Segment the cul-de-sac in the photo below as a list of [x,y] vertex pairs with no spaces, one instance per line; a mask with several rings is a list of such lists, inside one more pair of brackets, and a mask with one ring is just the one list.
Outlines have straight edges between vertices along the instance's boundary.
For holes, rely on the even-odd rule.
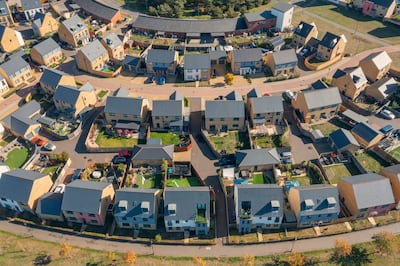
[[400,233],[400,2],[396,0],[228,0],[0,0],[0,238],[0,265],[202,265],[400,265]]

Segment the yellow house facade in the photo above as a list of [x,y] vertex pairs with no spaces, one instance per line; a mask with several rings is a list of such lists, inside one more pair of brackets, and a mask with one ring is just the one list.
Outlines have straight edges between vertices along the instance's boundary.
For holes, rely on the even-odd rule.
[[61,24],[58,29],[58,34],[61,41],[63,41],[76,48],[76,47],[85,46],[88,42],[89,44],[89,31],[87,25],[76,15],[66,20],[62,23]]
[[333,76],[332,79],[331,85],[338,87],[341,93],[346,96],[353,100],[355,100],[361,92],[365,90],[368,85],[367,79],[360,67],[350,71],[343,71],[338,69]]
[[32,23],[32,29],[35,35],[38,36],[43,37],[49,34],[51,34],[57,32],[59,27],[59,22],[49,14],[45,14],[37,13],[33,22]]
[[97,39],[91,43],[78,51],[76,59],[78,68],[87,72],[95,74],[103,69],[103,68],[109,60],[109,56],[107,51],[99,41]]
[[14,51],[20,48],[25,45],[24,40],[21,33],[20,32],[5,26],[1,25],[0,26],[0,47],[1,51],[5,53],[9,53]]
[[19,57],[15,57],[10,60],[0,65],[0,73],[6,80],[9,85],[9,87],[17,87],[27,82],[33,78],[33,72],[29,64],[21,58]]
[[313,22],[309,24],[305,22],[301,21],[298,26],[295,30],[293,34],[293,44],[297,47],[299,47],[306,46],[309,41],[313,38],[317,38],[318,34],[318,31],[316,26],[314,22]]
[[321,60],[322,61],[328,61],[332,60],[337,57],[341,57],[344,55],[344,51],[346,46],[347,40],[344,35],[338,36],[329,32],[328,31],[320,42],[319,42],[317,50],[317,59]]
[[386,177],[390,179],[390,181],[392,188],[393,194],[395,199],[396,209],[400,209],[400,165],[398,164],[396,165],[391,166],[383,168],[382,168],[379,174]]
[[366,77],[372,82],[373,82],[380,79],[386,75],[390,69],[391,68],[392,60],[386,51],[371,54],[362,60],[360,61],[359,65],[362,69],[364,72]]
[[102,45],[104,46],[108,53],[109,58],[118,60],[122,60],[125,58],[125,54],[123,44],[121,40],[119,38],[115,33],[111,33],[103,38],[101,41]]
[[68,86],[75,87],[76,85],[75,79],[74,77],[56,69],[45,69],[42,76],[41,77],[40,81],[40,85],[44,92],[48,94],[53,95],[58,85],[59,86]]
[[41,65],[49,66],[53,64],[58,64],[64,57],[62,50],[59,46],[52,38],[49,38],[34,46],[31,50],[30,57],[31,55],[32,60]]

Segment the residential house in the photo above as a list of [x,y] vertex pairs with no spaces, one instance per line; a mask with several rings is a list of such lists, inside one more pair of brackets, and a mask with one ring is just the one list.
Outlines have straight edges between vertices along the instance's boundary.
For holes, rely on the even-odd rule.
[[0,97],[5,94],[9,91],[9,87],[7,82],[5,78],[0,74]]
[[289,49],[287,50],[278,51],[276,52],[267,54],[266,60],[266,64],[270,69],[272,73],[273,76],[290,76],[296,74],[296,72],[298,61],[297,56],[294,49]]
[[176,232],[195,231],[196,235],[208,235],[210,224],[210,210],[211,204],[210,187],[166,187],[164,190],[164,217],[165,227],[167,232]]
[[[4,162],[0,162],[0,178],[1,180],[1,176],[2,174],[10,171],[10,167],[5,163]],[[4,128],[3,129],[4,131]]]
[[20,136],[26,139],[31,139],[36,136],[39,132],[41,127],[40,123],[37,121],[40,117],[40,113],[41,109],[40,104],[34,100],[30,101],[30,102],[25,104],[19,108],[14,112],[3,119],[3,125],[12,132],[15,136]]
[[27,21],[32,21],[36,13],[40,13],[44,14],[44,9],[40,0],[21,0],[21,6],[24,14]]
[[49,38],[32,47],[30,54],[32,60],[38,64],[47,66],[54,65],[58,64],[64,57],[64,55],[61,48],[52,38]]
[[122,63],[122,66],[123,70],[134,73],[137,73],[139,69],[141,60],[141,58],[137,56],[132,56],[128,54],[127,54],[124,59]]
[[[250,98],[254,98],[263,97],[263,95],[260,91],[255,88],[251,89],[246,95],[247,99],[249,99]],[[249,111],[250,108],[248,107],[249,101],[247,100],[247,106],[246,106]]]
[[1,52],[8,53],[12,52],[24,46],[25,44],[24,40],[21,33],[7,26],[1,25],[0,26],[0,48]]
[[184,80],[187,81],[208,81],[210,78],[211,67],[211,63],[210,54],[206,53],[208,54],[185,54],[184,59]]
[[49,175],[17,168],[17,169],[6,172],[1,175],[0,184],[0,205],[6,208],[19,212],[27,211],[32,213],[35,211],[37,203],[40,197],[49,191],[52,187],[53,183]]
[[114,214],[114,218],[118,227],[128,229],[133,229],[138,230],[142,229],[149,230],[156,230],[158,218],[161,190],[157,189],[149,189],[129,188],[125,187],[117,190],[115,195]]
[[373,98],[377,101],[381,103],[382,103],[389,97],[397,92],[398,92],[399,88],[400,88],[396,80],[392,77],[384,77],[379,80],[375,82],[366,89],[365,94],[367,96]]
[[313,120],[317,120],[323,118],[328,118],[334,116],[337,112],[342,101],[339,91],[337,87],[331,87],[326,89],[310,90],[298,92],[292,102],[293,107],[298,110],[301,116],[301,120],[303,120],[307,123],[311,123]]
[[390,69],[392,62],[392,60],[386,51],[382,51],[382,52],[373,53],[369,55],[360,61],[359,64],[369,81],[374,82],[377,80],[379,80],[387,74]]
[[44,194],[38,201],[37,207],[35,212],[38,216],[40,218],[44,220],[46,220],[62,222],[64,221],[64,217],[61,209],[64,193],[51,192],[47,192],[49,193]]
[[272,15],[276,16],[276,21],[275,30],[281,32],[291,29],[292,25],[292,18],[294,10],[294,6],[288,3],[284,2],[279,2],[273,6],[271,10]]
[[59,27],[59,23],[55,18],[54,19],[50,13],[42,14],[44,13],[36,13],[33,19],[32,25],[32,29],[34,33],[35,36],[45,37],[47,35],[57,32]]
[[65,42],[69,45],[75,48],[82,46],[84,46],[89,43],[89,31],[87,26],[79,16],[75,15],[70,18],[62,22],[58,29],[58,33],[60,40]]
[[355,100],[358,96],[368,85],[368,81],[361,67],[356,67],[358,68],[343,70],[337,69],[332,78],[331,85],[338,87],[341,93],[352,100]]
[[360,145],[364,148],[368,148],[373,146],[377,144],[384,136],[377,130],[372,127],[368,124],[364,122],[363,122],[356,124],[351,131],[354,137]]
[[354,7],[360,10],[362,10],[363,15],[374,17],[389,18],[393,16],[397,15],[397,6],[398,2],[395,1],[397,0],[355,0],[351,3],[353,3]]
[[103,3],[97,0],[73,0],[73,2],[79,5],[82,11],[84,11],[85,15],[90,16],[98,20],[100,24],[105,23],[103,24],[108,24],[115,25],[123,19],[120,10]]
[[318,60],[325,61],[329,61],[335,59],[335,58],[344,56],[344,52],[346,45],[347,41],[346,37],[342,34],[341,36],[336,35],[329,32],[326,32],[326,33],[320,42],[319,42],[317,50],[317,54],[316,56]]
[[16,56],[14,57],[0,65],[0,73],[6,80],[9,86],[13,88],[21,86],[26,83],[29,83],[33,79],[34,81],[33,72],[29,64],[24,60],[20,57]]
[[210,132],[226,132],[230,130],[243,130],[245,125],[245,108],[243,100],[211,100],[205,102],[205,129]]
[[107,123],[112,124],[116,128],[123,129],[127,129],[135,131],[139,130],[141,124],[147,121],[148,107],[148,103],[147,99],[143,98],[134,98],[129,96],[129,92],[123,88],[119,88],[113,96],[108,96],[105,103],[104,113]]
[[76,87],[76,82],[74,76],[72,76],[66,73],[56,69],[45,68],[39,82],[41,87],[44,92],[48,94],[53,95],[56,90],[57,86],[63,86]]
[[399,164],[387,167],[381,169],[379,173],[380,175],[384,176],[390,180],[391,185],[395,201],[395,205],[396,209],[400,209],[400,164]]
[[53,100],[56,108],[59,111],[70,115],[75,118],[89,108],[95,105],[97,101],[97,97],[95,93],[95,89],[90,83],[86,83],[81,87],[79,89],[73,86],[66,86],[64,85],[58,86],[53,96]]
[[297,47],[302,47],[306,46],[311,39],[312,38],[317,38],[318,34],[318,31],[316,26],[314,22],[310,23],[310,24],[303,21],[301,21],[298,26],[293,33],[293,41],[292,41],[296,48]]
[[211,69],[211,73],[213,77],[220,76],[224,76],[226,72],[227,53],[221,48],[222,49],[218,49],[210,51]]
[[314,185],[290,188],[288,199],[290,206],[296,217],[298,227],[308,227],[329,224],[339,217],[340,210],[339,195],[337,187],[325,184],[318,185]]
[[154,100],[152,108],[152,130],[168,130],[176,132],[182,132],[184,124],[183,118],[184,112],[184,99],[182,95],[178,93],[174,93],[172,96],[177,95],[180,97],[176,98],[171,98],[171,96],[169,100]]
[[247,101],[248,111],[252,127],[255,128],[259,126],[272,125],[278,125],[282,122],[283,116],[283,100],[281,96],[264,96],[262,97],[248,97]]
[[112,184],[110,183],[93,181],[75,180],[68,184],[65,188],[64,196],[61,207],[63,213],[67,222],[81,223],[82,224],[104,226],[108,207],[113,201],[115,192]]
[[97,74],[107,67],[107,63],[109,60],[109,56],[107,51],[98,39],[93,41],[78,51],[76,57],[77,64],[78,68],[82,70],[93,74]]
[[280,51],[283,46],[284,48],[285,42],[281,36],[274,36],[276,37],[269,38],[267,41],[267,43],[271,45],[273,47],[273,51]]
[[344,211],[355,218],[363,218],[387,214],[389,211],[395,207],[395,201],[389,179],[375,173],[368,173],[342,178],[337,185],[339,191],[340,199],[344,206],[345,206]]
[[173,50],[150,49],[145,59],[147,73],[151,74],[164,75],[175,75],[175,73],[179,58],[178,52]]
[[65,1],[51,1],[49,4],[49,10],[52,14],[55,17],[59,17],[62,19],[68,19],[72,17],[73,15],[77,14],[80,9],[79,6],[69,3]]
[[280,164],[280,157],[276,149],[277,148],[264,148],[260,149],[249,149],[236,151],[235,155],[236,163],[237,168],[242,171],[255,172],[273,169],[274,166]]
[[103,38],[101,40],[102,45],[105,47],[108,53],[109,58],[112,59],[119,60],[123,60],[125,57],[125,55],[123,43],[119,37],[115,33],[111,33],[109,34]]
[[14,24],[14,22],[13,17],[11,13],[8,5],[8,1],[4,0],[0,0],[0,25],[9,26]]
[[275,184],[260,184],[256,185],[242,184],[236,184],[234,187],[234,194],[235,212],[236,224],[238,232],[242,234],[245,233],[249,233],[255,229],[276,229],[280,228],[283,218],[283,211],[284,207],[283,202],[283,192],[281,187]]
[[277,17],[269,10],[264,10],[262,11],[250,13],[244,13],[243,17],[247,26],[247,28],[248,32],[255,33],[259,33],[267,31],[274,27],[276,24]]
[[166,145],[148,144],[146,145],[134,145],[132,153],[132,167],[139,167],[144,165],[148,165],[158,167],[162,165],[165,159],[170,167],[173,163],[174,145]]
[[336,152],[337,154],[341,154],[345,152],[349,152],[353,154],[357,152],[360,148],[359,144],[350,131],[342,128],[339,129],[331,133],[328,138],[328,143],[335,153]]
[[253,74],[259,72],[261,72],[262,68],[263,60],[262,52],[261,48],[254,48],[250,49],[245,49],[233,50],[228,56],[231,63],[232,72],[235,74],[245,75],[246,74]]

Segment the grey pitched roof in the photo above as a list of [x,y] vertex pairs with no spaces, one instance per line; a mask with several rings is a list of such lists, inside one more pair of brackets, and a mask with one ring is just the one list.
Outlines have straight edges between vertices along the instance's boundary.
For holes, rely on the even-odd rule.
[[109,186],[113,187],[111,183],[93,181],[75,180],[66,186],[62,203],[61,210],[64,211],[70,211],[88,213],[92,214],[96,214],[100,212],[101,205],[102,201],[102,196],[103,190]]
[[149,50],[146,61],[148,63],[163,63],[172,64],[174,61],[174,59],[176,51],[170,50],[153,49]]
[[400,89],[396,81],[393,77],[384,77],[379,80],[375,82],[367,88],[366,93],[366,94],[370,94],[372,96],[378,95],[384,98],[385,98],[396,92],[396,91]]
[[343,76],[347,75],[348,74],[344,71],[340,69],[337,69],[332,77],[333,79],[337,79]]
[[106,100],[104,111],[106,113],[123,114],[127,114],[141,116],[143,107],[144,99],[140,98],[135,98],[124,96],[108,96]]
[[36,12],[34,16],[33,21],[32,23],[36,25],[37,28],[41,28],[43,21],[45,17],[45,14],[38,12]]
[[62,23],[67,29],[67,30],[73,34],[80,32],[87,28],[87,26],[84,22],[78,15],[75,15],[70,18],[62,22]]
[[123,88],[119,88],[114,92],[113,96],[122,97],[129,97],[129,91]]
[[280,163],[280,158],[276,149],[274,148],[265,148],[261,149],[251,149],[236,151],[235,155],[236,159],[236,165],[239,167],[243,167],[250,166],[278,164]]
[[56,52],[61,51],[61,48],[51,37],[43,41],[32,47],[32,49],[36,50],[42,57],[46,57],[51,55],[55,53]]
[[213,101],[206,101],[205,108],[205,118],[234,118],[236,117],[243,118],[245,114],[244,103],[243,101],[233,101],[215,100]]
[[368,124],[364,122],[361,122],[355,125],[351,131],[352,133],[357,135],[363,139],[368,142],[372,141],[375,137],[381,134],[380,132],[373,128]]
[[339,181],[338,186],[340,187],[341,183],[347,183],[352,185],[356,204],[359,209],[385,205],[394,203],[394,198],[391,186],[389,179],[377,174],[373,173],[369,173],[365,174],[357,175],[343,178]]
[[0,15],[6,15],[10,14],[7,2],[4,0],[0,0],[0,10],[2,10],[2,13]]
[[21,5],[24,11],[27,10],[42,8],[42,5],[40,1],[38,0],[21,0]]
[[243,99],[242,95],[236,90],[231,91],[229,94],[228,94],[225,96],[226,100],[238,101],[242,101]]
[[288,64],[293,63],[297,64],[298,61],[297,56],[294,49],[289,49],[287,50],[283,50],[272,53],[272,55],[275,65]]
[[70,104],[73,106],[74,106],[78,99],[80,95],[80,90],[75,87],[61,85],[56,88],[56,89],[53,96],[53,99],[56,100]]
[[206,69],[210,69],[211,65],[210,54],[186,54],[184,57],[184,69]]
[[121,40],[118,36],[118,35],[112,32],[103,38],[106,44],[112,49],[114,49],[122,45],[122,41]]
[[56,69],[45,68],[45,69],[40,79],[40,83],[46,84],[52,87],[52,88],[56,88],[58,85],[60,81],[63,76],[68,76],[70,75],[66,73]]
[[267,19],[274,18],[276,17],[270,13],[272,12],[269,10],[264,10],[264,11],[249,13],[244,14],[244,18],[249,22],[263,21]]
[[48,215],[61,216],[62,214],[61,207],[64,194],[65,193],[61,193],[49,192],[45,194],[39,199],[38,204],[36,209],[36,213],[41,214]]
[[307,37],[315,26],[315,24],[313,23],[310,24],[303,21],[301,21],[296,29],[295,28],[294,34],[305,38],[306,37]]
[[351,133],[351,132],[345,129],[338,129],[330,134],[329,137],[335,144],[335,146],[339,149],[343,148],[350,144],[354,145],[359,146],[359,143],[357,141]]
[[95,89],[91,83],[89,82],[87,82],[78,89],[81,91],[86,91],[90,92],[91,91],[95,91]]
[[[400,164],[396,164],[396,165],[389,166],[381,169],[380,175],[381,174],[383,173],[381,172],[386,172],[393,173],[397,175],[397,180],[398,178],[400,182]],[[394,187],[393,188],[394,190]]]
[[30,197],[32,188],[35,181],[49,175],[39,173],[35,171],[30,171],[22,169],[17,168],[17,169],[6,172],[1,175],[0,184],[0,197],[14,200],[15,201],[27,204]]
[[183,105],[182,100],[177,101],[171,100],[154,100],[153,102],[152,111],[152,115],[153,117],[158,116],[182,116],[183,114]]
[[359,122],[363,122],[367,123],[368,122],[368,118],[357,113],[349,109],[348,109],[341,114],[348,118],[354,121]]
[[7,125],[7,127],[12,129],[14,131],[21,135],[24,135],[29,127],[34,124],[38,124],[38,123],[35,119],[31,118],[34,113],[36,113],[41,110],[40,104],[35,100],[33,100],[28,103],[22,106],[16,111],[8,116],[4,118],[3,122]]
[[[237,191],[237,200],[239,204],[243,201],[251,201],[251,214],[255,217],[260,216],[279,217],[283,216],[283,211],[284,207],[283,202],[283,192],[281,187],[275,184],[261,184],[257,185],[239,184],[234,186]],[[271,201],[278,201],[280,206],[277,211],[273,211]],[[239,211],[242,206],[238,206]]]
[[137,66],[140,60],[140,57],[136,56],[126,55],[124,60],[122,64],[124,65],[128,65]]
[[272,9],[278,10],[278,11],[282,12],[286,12],[293,8],[293,5],[289,4],[285,2],[278,2],[277,4],[272,7]]
[[95,0],[74,0],[74,2],[80,6],[83,9],[91,13],[100,18],[111,20],[119,10],[108,5],[107,5]]
[[8,76],[11,76],[16,75],[17,72],[22,72],[26,69],[31,69],[29,64],[24,60],[20,57],[16,56],[14,57],[10,57],[12,58],[8,61],[7,61],[0,65],[0,66],[5,72]]
[[382,69],[387,66],[387,65],[392,63],[392,60],[386,51],[381,51],[383,52],[379,52],[373,53],[369,55],[360,61],[368,61],[370,60],[376,65],[377,69]]
[[341,97],[339,91],[337,87],[329,87],[331,88],[316,90],[312,90],[301,92],[304,93],[304,97],[307,105],[309,109],[312,109],[326,107],[333,105],[337,105],[342,103]]
[[247,94],[247,98],[253,98],[262,97],[262,93],[261,95],[260,91],[255,88],[251,89]]
[[[209,219],[210,209],[210,191],[209,187],[187,187],[183,188],[175,187],[166,187],[164,191],[164,221],[175,220],[195,220],[197,212],[197,204],[206,204],[206,218]],[[168,204],[176,204],[176,215],[172,216],[168,215]]]
[[180,93],[176,91],[174,92],[170,95],[169,100],[176,100],[174,101],[182,100],[182,101],[184,100],[184,96]]
[[322,39],[319,43],[319,45],[326,47],[330,49],[333,49],[339,41],[341,37],[337,35],[333,34],[329,32],[326,32],[326,33]]
[[132,161],[139,160],[161,160],[163,159],[168,160],[173,160],[174,145],[135,145],[132,152]]
[[269,96],[267,97],[263,97],[253,98],[249,99],[252,101],[253,105],[253,113],[255,114],[270,113],[274,113],[278,112],[282,113],[284,111],[283,108],[283,101],[282,97],[278,96]]
[[252,48],[250,49],[244,49],[234,50],[232,51],[233,55],[233,60],[235,63],[246,62],[250,62],[261,61],[262,59],[262,52],[261,48]]
[[107,50],[104,47],[98,39],[95,40],[79,50],[78,53],[82,53],[89,61],[93,61],[105,54],[107,54]]
[[[300,211],[299,216],[306,215],[315,215],[331,213],[335,213],[339,214],[340,210],[339,195],[337,187],[331,185],[325,184],[321,184],[317,185],[313,185],[300,187],[291,187],[289,194],[298,191],[299,195]],[[313,204],[312,208],[306,211],[306,201]],[[334,207],[329,208],[328,205],[329,201],[334,204]]]
[[274,37],[273,37],[269,39],[268,38],[268,43],[269,43],[275,47],[279,47],[284,45],[285,43],[285,42],[282,38],[281,36],[276,36]]
[[[116,191],[114,209],[114,216],[127,217],[153,218],[157,215],[156,211],[158,206],[156,206],[157,203],[156,198],[156,194],[161,191],[158,189],[149,189],[127,188],[117,189]],[[141,202],[149,202],[149,213],[142,213]],[[119,203],[126,201],[126,212],[122,212],[119,207]]]
[[222,59],[227,57],[226,51],[222,49],[223,50],[214,50],[210,51],[210,58],[211,60],[215,60]]

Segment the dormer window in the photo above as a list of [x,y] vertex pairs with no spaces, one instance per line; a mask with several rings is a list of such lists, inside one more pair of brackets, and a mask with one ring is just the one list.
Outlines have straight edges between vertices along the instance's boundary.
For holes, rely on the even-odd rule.
[[171,216],[175,216],[176,214],[176,204],[168,204],[167,210],[168,208],[168,214]]
[[305,210],[312,210],[313,206],[314,208],[314,203],[312,199],[307,199],[303,202],[305,203]]
[[280,202],[277,200],[273,200],[272,199],[271,204],[272,211],[278,211],[280,207]]
[[334,208],[336,206],[336,202],[337,203],[335,198],[333,197],[329,197],[326,199],[328,204],[328,208]]
[[127,207],[128,203],[126,200],[121,200],[120,202],[119,200],[118,207],[121,212],[125,212],[127,211]]
[[144,201],[142,202],[141,203],[141,207],[142,213],[146,214],[150,212],[149,211],[150,203],[148,201]]

